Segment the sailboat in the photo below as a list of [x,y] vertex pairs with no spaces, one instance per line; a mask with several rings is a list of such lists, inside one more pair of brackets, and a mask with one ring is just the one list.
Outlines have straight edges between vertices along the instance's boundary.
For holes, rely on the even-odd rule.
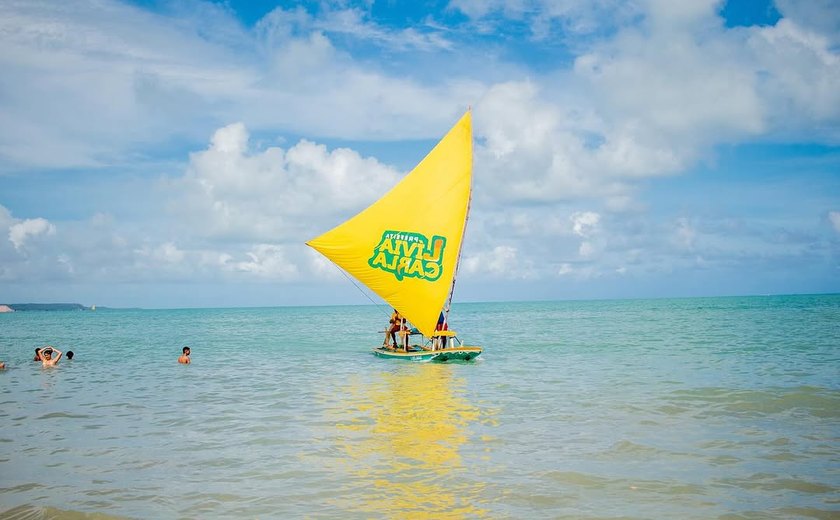
[[482,347],[465,345],[453,330],[437,330],[440,317],[447,324],[470,206],[472,185],[472,114],[468,110],[416,167],[383,196],[356,215],[307,243],[384,300],[410,322],[413,327],[399,330],[401,347],[382,346],[373,348],[373,353],[380,357],[422,361],[472,360],[482,353]]

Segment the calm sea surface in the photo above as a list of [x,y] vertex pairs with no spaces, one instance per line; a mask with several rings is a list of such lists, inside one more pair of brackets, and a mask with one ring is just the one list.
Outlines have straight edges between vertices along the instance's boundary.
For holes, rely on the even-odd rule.
[[[718,519],[840,518],[840,295],[657,300],[467,304],[453,306],[452,325],[468,343],[486,347],[478,361],[458,364],[411,363],[375,358],[369,348],[379,344],[388,309],[373,307],[152,310],[100,310],[93,312],[22,312],[0,315],[0,358],[10,367],[0,373],[0,518],[303,518]],[[77,355],[48,370],[31,360],[35,348],[47,342]],[[191,345],[193,363],[186,367],[175,362],[183,345]]]

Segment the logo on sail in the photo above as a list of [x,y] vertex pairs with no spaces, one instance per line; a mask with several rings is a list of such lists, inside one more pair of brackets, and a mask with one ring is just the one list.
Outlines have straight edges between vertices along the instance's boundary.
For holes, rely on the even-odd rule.
[[368,262],[370,267],[392,273],[398,281],[402,281],[404,277],[416,278],[429,281],[436,281],[441,275],[443,270],[442,261],[446,241],[445,237],[434,235],[430,240],[424,235],[418,233],[398,231],[385,231]]

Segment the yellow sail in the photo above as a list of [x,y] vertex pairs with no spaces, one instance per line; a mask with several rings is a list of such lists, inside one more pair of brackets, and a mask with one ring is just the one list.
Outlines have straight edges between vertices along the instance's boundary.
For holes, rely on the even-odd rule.
[[451,288],[460,251],[470,201],[472,166],[472,138],[471,115],[469,110],[423,160],[395,186],[381,198],[352,218],[307,243],[349,273],[395,308],[426,336],[431,336]]

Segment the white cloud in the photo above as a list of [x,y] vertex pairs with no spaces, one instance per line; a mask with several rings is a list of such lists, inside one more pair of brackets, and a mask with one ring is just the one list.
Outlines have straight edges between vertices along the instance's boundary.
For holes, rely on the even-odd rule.
[[75,274],[75,269],[73,263],[71,259],[68,255],[64,254],[60,254],[57,259],[59,265],[63,265],[67,271],[68,274],[73,275]]
[[[56,8],[53,2],[33,0],[0,3],[0,62],[8,85],[0,128],[0,158],[11,164],[56,167],[102,165],[119,161],[139,145],[198,138],[213,128],[241,119],[251,129],[347,139],[429,138],[454,119],[464,106],[477,101],[477,132],[484,132],[489,145],[478,154],[496,181],[508,170],[518,174],[503,196],[522,200],[561,200],[583,196],[606,197],[625,205],[633,179],[678,172],[695,161],[713,144],[789,129],[781,123],[795,115],[797,133],[818,131],[835,140],[840,92],[835,48],[817,22],[832,16],[825,0],[812,9],[783,1],[781,10],[792,17],[770,28],[725,29],[717,15],[721,0],[703,0],[682,5],[660,0],[630,3],[613,0],[587,2],[578,0],[454,1],[449,5],[476,20],[496,15],[498,23],[524,19],[546,38],[563,39],[591,31],[598,36],[569,42],[575,52],[573,68],[528,70],[454,41],[458,34],[430,22],[405,29],[378,25],[364,9],[323,6],[315,15],[302,8],[273,10],[251,30],[243,28],[228,9],[195,1],[192,9],[172,9],[165,15],[116,2],[75,1]],[[455,75],[437,73],[434,64],[412,75],[350,53],[335,42],[348,40],[379,48],[390,56],[421,52],[433,64],[453,61],[452,48],[480,67],[460,67]],[[507,81],[492,81],[493,71],[504,70]]]
[[370,62],[360,63],[334,47],[328,34],[341,34],[391,47],[401,41],[404,51],[445,49],[449,44],[436,33],[423,35],[415,31],[390,31],[362,19],[358,11],[326,9],[318,19],[302,10],[274,10],[250,32],[244,29],[227,9],[195,1],[195,9],[175,9],[164,15],[115,1],[76,0],[57,8],[54,2],[36,0],[0,2],[0,65],[4,69],[0,153],[0,166],[74,167],[107,165],[121,162],[142,143],[145,149],[176,139],[196,139],[212,127],[242,119],[252,128],[288,131],[301,135],[328,136],[357,139],[430,136],[459,112],[483,88],[479,82],[456,78],[444,85],[427,85],[373,68]]
[[570,200],[585,197],[617,197],[627,194],[629,186],[618,178],[622,172],[608,166],[589,149],[586,140],[591,128],[599,124],[587,115],[571,109],[565,112],[562,108],[541,98],[538,86],[531,82],[513,82],[493,86],[482,99],[476,109],[476,133],[485,139],[476,148],[476,170],[483,174],[475,182],[481,187],[475,191],[503,200],[547,201]]
[[840,39],[840,10],[838,10],[836,0],[810,0],[806,1],[796,0],[775,0],[774,4],[782,15],[799,26],[822,34],[830,38],[830,45],[834,48]]
[[647,15],[647,22],[659,30],[676,31],[690,31],[694,29],[700,24],[712,24],[718,9],[724,2],[724,0],[695,0],[677,3],[667,0],[642,0],[642,4]]
[[292,280],[298,278],[299,273],[296,265],[288,260],[284,248],[271,244],[258,244],[245,254],[246,260],[236,261],[231,258],[226,258],[223,264],[225,269],[252,274],[265,278],[277,280]]
[[775,26],[757,29],[752,33],[747,41],[755,63],[752,71],[760,78],[755,89],[763,98],[765,108],[774,133],[796,135],[811,131],[815,139],[832,143],[840,143],[840,132],[836,124],[840,116],[840,59],[829,38],[822,34],[811,31],[783,18]]
[[460,11],[474,21],[474,29],[489,34],[509,27],[512,22],[524,23],[530,28],[532,39],[540,41],[549,38],[552,33],[560,31],[567,33],[584,35],[628,22],[638,15],[639,7],[636,3],[619,0],[451,0],[449,7]]
[[836,232],[840,233],[840,211],[830,211],[828,215],[830,221],[833,227]]
[[596,232],[597,232],[600,220],[600,214],[593,212],[574,212],[569,218],[572,223],[574,233],[581,237],[587,238],[592,236]]
[[694,227],[688,219],[683,216],[676,221],[675,238],[676,243],[681,247],[693,251],[697,234],[697,233]]
[[250,150],[248,132],[243,124],[237,123],[217,130],[207,150],[192,154],[185,177],[172,183],[177,196],[171,210],[181,225],[201,236],[271,243],[302,242],[319,228],[323,230],[335,215],[345,215],[357,211],[374,200],[397,182],[399,173],[371,158],[363,158],[357,152],[344,148],[328,150],[326,146],[303,140],[288,149],[272,147],[262,150]]
[[562,263],[559,267],[556,273],[560,276],[565,276],[570,275],[574,273],[574,270],[570,263]]
[[8,236],[17,251],[22,249],[29,238],[36,237],[40,235],[54,235],[56,230],[55,226],[45,219],[41,218],[35,218],[21,221],[15,223],[10,226]]
[[470,255],[462,259],[462,268],[465,273],[472,274],[488,274],[497,277],[512,279],[519,279],[531,277],[531,270],[529,265],[518,258],[518,252],[516,248],[509,246],[499,245],[490,250]]
[[[603,42],[576,59],[575,72],[585,80],[599,100],[600,110],[609,115],[611,129],[605,136],[607,146],[622,147],[632,137],[634,145],[650,147],[662,154],[673,148],[683,156],[650,162],[654,168],[677,169],[687,160],[693,159],[693,148],[721,138],[740,138],[758,134],[764,129],[763,106],[756,90],[755,66],[741,49],[744,43],[737,33],[729,34],[713,27],[704,31],[676,30],[682,25],[674,21],[673,13],[691,14],[690,10],[682,11],[682,5],[677,10],[663,9],[650,14],[654,21],[664,17],[667,21],[648,30],[630,28],[623,31],[614,39]],[[701,13],[708,19],[710,14],[704,11],[684,21],[693,27]]]
[[317,278],[323,280],[323,279],[336,280],[345,278],[337,266],[321,254],[311,249],[307,249],[308,255],[308,268]]
[[[615,34],[596,40],[575,57],[573,68],[525,80],[494,84],[485,94],[476,108],[476,132],[485,140],[476,149],[476,164],[486,180],[480,191],[503,201],[564,201],[590,197],[602,200],[612,211],[633,211],[641,208],[633,199],[639,179],[676,174],[704,159],[721,143],[736,143],[775,135],[833,143],[840,142],[840,58],[828,37],[783,19],[771,27],[726,28],[717,12],[722,2],[710,0],[684,5],[658,0],[641,3],[643,21],[620,28]],[[479,18],[501,11],[510,18],[548,7],[540,2],[506,2],[484,3],[459,2],[454,5]]]
[[428,51],[440,49],[450,49],[454,44],[438,32],[422,32],[414,28],[394,29],[376,23],[369,19],[368,13],[359,8],[331,8],[328,4],[324,4],[324,12],[317,18],[312,17],[298,9],[294,11],[277,8],[264,18],[260,23],[264,30],[276,23],[282,27],[281,32],[287,32],[290,28],[286,20],[291,13],[292,19],[302,23],[307,29],[345,36],[378,44],[391,50],[406,51]]
[[[104,280],[305,280],[309,276],[342,278],[331,264],[302,246],[302,242],[356,212],[396,182],[402,172],[348,147],[328,147],[326,136],[348,139],[369,150],[393,140],[439,136],[470,101],[475,107],[475,204],[462,269],[470,277],[551,279],[559,275],[593,279],[604,273],[667,272],[679,264],[730,265],[758,258],[808,254],[809,234],[795,225],[762,222],[740,227],[684,211],[685,217],[651,216],[636,198],[651,178],[677,174],[709,156],[717,145],[780,139],[840,143],[840,68],[837,51],[836,14],[824,0],[811,3],[776,2],[785,17],[774,26],[727,28],[717,14],[723,1],[512,0],[454,1],[450,4],[487,29],[510,22],[528,24],[542,52],[539,62],[521,63],[504,43],[490,51],[459,39],[464,27],[434,27],[434,16],[409,29],[380,26],[363,9],[276,9],[249,31],[224,7],[194,1],[195,13],[182,10],[160,14],[114,1],[14,1],[0,2],[0,89],[0,170],[12,164],[62,168],[85,165],[137,163],[143,188],[158,171],[144,162],[159,143],[171,147],[212,137],[207,148],[189,155],[185,170],[166,170],[163,186],[149,189],[148,215],[139,218],[106,211],[86,220],[17,219],[0,205],[0,232],[10,237],[0,245],[3,280],[57,277]],[[279,147],[277,135],[305,135]],[[838,211],[827,213],[834,230],[840,231]],[[381,49],[371,56],[357,49]]]
[[185,252],[181,250],[173,242],[168,242],[152,247],[143,247],[134,251],[138,256],[147,258],[153,262],[149,267],[153,269],[168,264],[180,264],[185,258]]
[[135,140],[149,141],[190,132],[183,122],[204,110],[211,110],[220,93],[246,90],[250,74],[226,47],[181,31],[178,22],[123,3],[83,1],[56,3],[35,0],[0,2],[0,63],[4,70],[6,96],[2,106],[5,116],[0,124],[0,158],[23,165],[54,167],[89,166],[113,161]]

